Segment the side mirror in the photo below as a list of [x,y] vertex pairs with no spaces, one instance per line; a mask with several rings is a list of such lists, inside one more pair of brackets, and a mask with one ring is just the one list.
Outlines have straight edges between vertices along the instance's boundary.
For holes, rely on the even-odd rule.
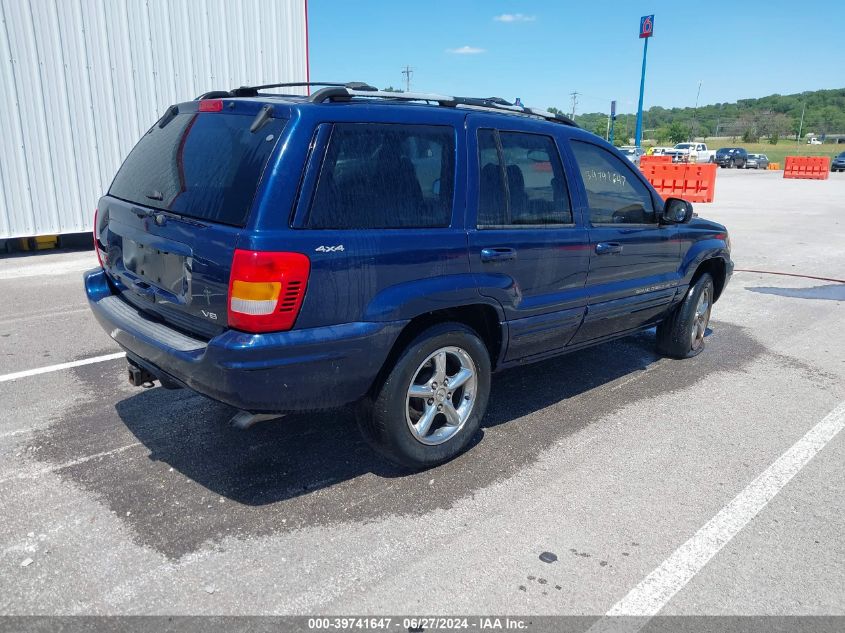
[[693,216],[693,207],[691,203],[685,200],[677,198],[667,198],[664,205],[663,211],[660,218],[662,224],[682,224],[690,222]]

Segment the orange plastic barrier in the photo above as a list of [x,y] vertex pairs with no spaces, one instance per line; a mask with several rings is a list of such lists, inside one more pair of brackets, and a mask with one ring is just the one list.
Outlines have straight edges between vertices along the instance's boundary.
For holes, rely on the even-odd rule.
[[830,159],[827,157],[807,157],[787,156],[785,159],[784,174],[784,178],[805,179],[813,179],[824,180],[828,179],[830,171]]
[[640,164],[642,172],[663,198],[674,197],[681,198],[690,202],[704,203],[713,201],[714,196],[717,167],[715,163],[690,164],[662,163]]
[[643,155],[640,159],[640,165],[658,163],[672,163],[672,157],[668,155]]
[[768,168],[768,170],[780,170],[781,168],[780,163],[776,162],[772,162],[774,163],[769,163]]

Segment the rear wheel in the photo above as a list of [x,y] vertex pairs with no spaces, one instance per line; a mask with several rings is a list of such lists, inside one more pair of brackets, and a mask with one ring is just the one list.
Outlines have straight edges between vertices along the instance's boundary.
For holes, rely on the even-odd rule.
[[478,430],[489,398],[491,366],[488,350],[477,334],[469,328],[459,323],[443,323],[427,329],[410,343],[372,397],[363,404],[359,412],[359,426],[370,445],[394,463],[412,469],[423,469],[448,461],[463,451]]
[[698,354],[704,349],[706,332],[710,318],[715,295],[714,283],[710,274],[704,273],[690,287],[683,301],[657,328],[657,348],[661,354],[674,358],[689,358]]

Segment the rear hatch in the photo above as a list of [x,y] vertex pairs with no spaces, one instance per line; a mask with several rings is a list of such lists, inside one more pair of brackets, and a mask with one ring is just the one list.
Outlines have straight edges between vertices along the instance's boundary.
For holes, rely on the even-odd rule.
[[103,265],[125,300],[153,317],[183,331],[210,338],[226,328],[229,274],[239,234],[247,222],[262,176],[286,122],[268,115],[268,108],[256,103],[212,100],[173,106],[139,141],[117,173],[108,194],[99,201],[95,231]]

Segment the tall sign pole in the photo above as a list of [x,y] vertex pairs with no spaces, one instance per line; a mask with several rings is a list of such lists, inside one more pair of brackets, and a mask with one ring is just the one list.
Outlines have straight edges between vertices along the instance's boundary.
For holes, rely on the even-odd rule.
[[643,104],[645,82],[648,40],[653,36],[654,20],[654,15],[641,16],[639,37],[644,40],[643,58],[637,117],[636,123],[635,142],[637,147],[641,147],[642,137],[642,126]]
[[616,102],[614,99],[611,103],[611,111],[609,121],[609,130],[608,139],[609,143],[613,144],[614,138],[614,125],[616,118]]

